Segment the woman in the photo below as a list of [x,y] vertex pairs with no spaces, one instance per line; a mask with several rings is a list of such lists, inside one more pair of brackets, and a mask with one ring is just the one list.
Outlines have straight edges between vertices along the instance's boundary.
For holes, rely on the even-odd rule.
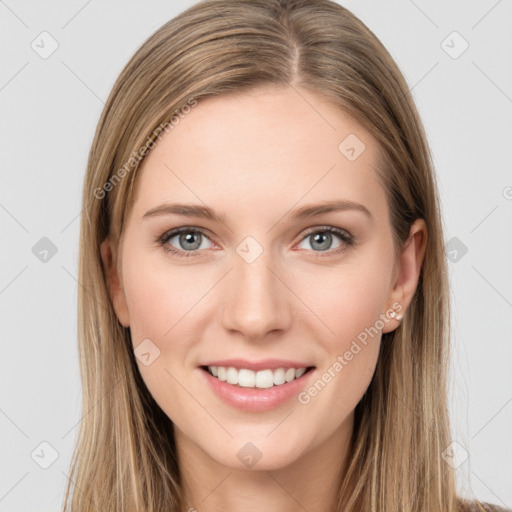
[[85,178],[80,248],[79,335],[85,414],[73,463],[65,510],[173,511],[252,510],[421,511],[504,510],[457,496],[453,469],[446,386],[449,322],[448,283],[436,183],[424,131],[402,74],[375,35],[347,10],[329,0],[212,0],[199,3],[161,27],[134,55],[114,85],[96,131]]

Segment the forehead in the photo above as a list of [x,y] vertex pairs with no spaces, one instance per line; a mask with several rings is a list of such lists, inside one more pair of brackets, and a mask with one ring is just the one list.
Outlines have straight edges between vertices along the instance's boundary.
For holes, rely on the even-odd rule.
[[247,206],[247,213],[258,211],[262,204],[280,205],[284,208],[302,202],[343,198],[371,204],[374,209],[386,208],[384,194],[377,176],[378,156],[379,149],[376,140],[361,126],[343,111],[322,97],[301,89],[291,88],[284,89],[266,88],[240,93],[198,99],[198,104],[180,117],[180,122],[161,137],[145,158],[138,172],[134,209],[151,208],[159,202],[178,200],[210,203],[224,210],[237,206]]

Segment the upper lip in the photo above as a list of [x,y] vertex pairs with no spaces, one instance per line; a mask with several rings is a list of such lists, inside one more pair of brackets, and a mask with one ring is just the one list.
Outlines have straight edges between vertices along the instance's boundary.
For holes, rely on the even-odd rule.
[[313,366],[313,365],[306,363],[289,360],[275,359],[267,359],[259,361],[250,361],[240,358],[232,359],[209,361],[199,366],[233,367],[237,369],[247,369],[257,371],[268,369],[289,368],[308,368]]

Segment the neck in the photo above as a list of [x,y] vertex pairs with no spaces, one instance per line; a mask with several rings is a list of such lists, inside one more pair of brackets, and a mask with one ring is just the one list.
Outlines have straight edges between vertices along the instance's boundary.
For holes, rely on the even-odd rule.
[[296,459],[285,467],[277,467],[271,470],[241,469],[221,465],[213,459],[179,429],[175,428],[176,441],[181,478],[185,498],[183,511],[198,512],[238,512],[242,510],[246,512],[295,512],[299,509],[311,512],[322,512],[336,510],[340,483],[344,475],[353,427],[353,414],[331,436]]

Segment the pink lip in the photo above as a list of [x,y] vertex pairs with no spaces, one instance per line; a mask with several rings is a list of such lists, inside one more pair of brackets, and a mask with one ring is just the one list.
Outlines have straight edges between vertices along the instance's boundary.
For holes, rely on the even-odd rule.
[[[249,412],[260,412],[270,410],[279,407],[298,395],[306,386],[315,370],[313,369],[303,374],[300,378],[296,379],[289,383],[264,389],[256,388],[246,388],[224,382],[213,376],[206,370],[199,368],[200,372],[204,377],[212,390],[217,396],[230,406]],[[281,361],[277,368],[282,367],[293,367],[297,368],[304,367],[304,365],[297,366],[285,364]],[[224,366],[224,364],[210,364],[208,366]],[[263,367],[269,369],[269,366]],[[250,369],[246,366],[241,366]]]
[[243,368],[258,371],[268,369],[274,370],[280,368],[293,368],[297,369],[302,368],[307,368],[314,365],[311,364],[288,360],[267,359],[261,361],[253,362],[240,358],[236,358],[238,359],[218,360],[204,363],[200,366],[210,366],[233,367],[239,370]]

